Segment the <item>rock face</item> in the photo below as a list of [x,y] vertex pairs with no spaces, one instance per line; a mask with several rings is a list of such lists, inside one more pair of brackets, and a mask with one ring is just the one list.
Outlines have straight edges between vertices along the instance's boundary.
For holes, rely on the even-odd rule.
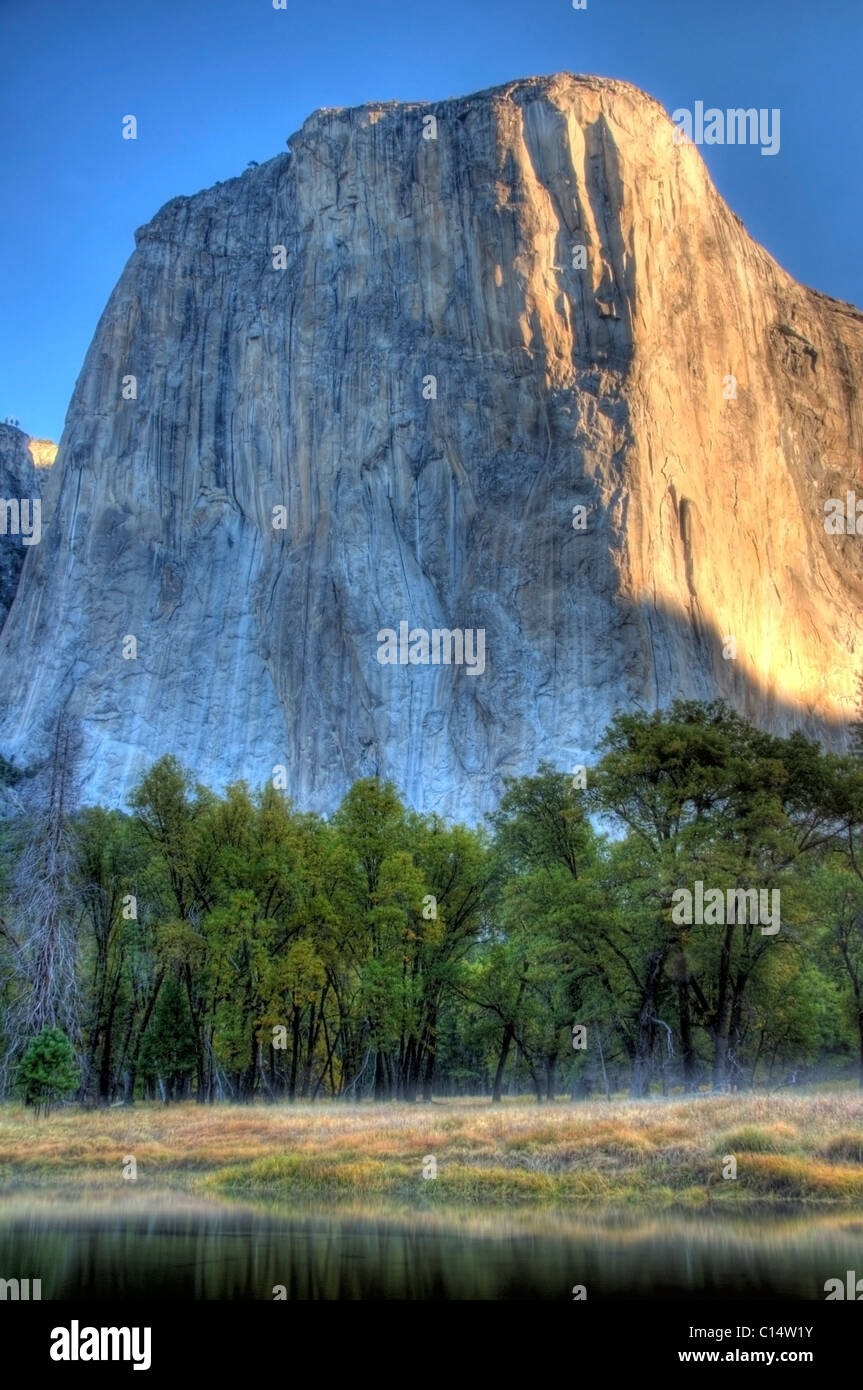
[[[23,766],[41,754],[61,707],[84,722],[87,795],[117,804],[154,757],[169,750],[213,786],[241,776],[258,786],[281,765],[300,805],[328,810],[358,776],[390,776],[412,804],[471,820],[496,801],[504,775],[590,761],[603,727],[618,706],[724,695],[764,725],[842,736],[860,663],[863,537],[824,532],[824,503],[860,483],[863,315],[794,282],[747,233],[713,188],[697,148],[674,145],[671,120],[656,102],[625,83],[565,75],[520,81],[458,101],[317,111],[279,157],[198,195],[171,200],[145,228],[102,317],[75,390],[48,493],[44,541],[29,552],[20,596],[0,639],[0,752]],[[379,632],[483,628],[486,667],[379,663]]]
[[[28,436],[16,427],[0,422],[0,631],[4,625],[18,588],[20,575],[28,549],[38,544],[33,503],[40,498],[41,489],[28,445]],[[22,502],[25,506],[22,532]]]
[[29,443],[29,451],[36,467],[41,469],[50,467],[54,463],[59,448],[53,441],[46,439],[30,439]]

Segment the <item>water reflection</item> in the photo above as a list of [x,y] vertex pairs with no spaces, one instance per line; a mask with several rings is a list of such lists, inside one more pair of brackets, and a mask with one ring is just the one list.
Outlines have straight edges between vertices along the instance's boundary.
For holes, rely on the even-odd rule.
[[152,1210],[136,1201],[123,1210],[61,1208],[31,1201],[8,1206],[0,1222],[0,1277],[41,1278],[43,1299],[273,1299],[274,1286],[284,1286],[288,1299],[457,1299],[570,1299],[573,1284],[585,1284],[589,1298],[778,1298],[823,1299],[824,1280],[863,1267],[863,1223],[856,1217],[739,1219],[670,1216],[649,1220],[588,1221],[560,1216],[406,1215],[321,1213],[299,1216],[165,1200]]

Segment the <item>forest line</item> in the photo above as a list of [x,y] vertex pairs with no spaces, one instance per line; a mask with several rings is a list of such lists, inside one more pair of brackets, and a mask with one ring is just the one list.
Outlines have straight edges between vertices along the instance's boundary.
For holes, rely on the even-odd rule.
[[[347,1098],[430,1100],[433,1095],[481,1094],[498,1101],[508,1088],[545,1098],[771,1086],[796,1078],[863,1080],[863,756],[830,753],[796,733],[784,739],[757,730],[721,703],[677,702],[666,711],[616,715],[582,786],[548,766],[509,783],[486,827],[459,826],[403,807],[393,786],[369,778],[354,785],[330,819],[299,810],[271,784],[254,793],[242,782],[220,795],[197,785],[172,757],[161,758],[139,782],[126,813],[73,804],[74,736],[61,730],[40,805],[3,823],[0,853],[0,1041],[4,1093],[37,1099],[53,1067],[64,1075],[49,1098],[106,1104],[143,1098],[218,1100]],[[691,891],[774,895],[776,926],[678,912],[674,904]],[[59,1030],[71,1045],[64,1065],[44,1041],[46,1030]]]

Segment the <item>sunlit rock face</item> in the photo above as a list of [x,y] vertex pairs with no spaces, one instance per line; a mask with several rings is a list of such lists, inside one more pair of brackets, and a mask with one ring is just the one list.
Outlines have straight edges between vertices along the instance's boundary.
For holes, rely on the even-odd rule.
[[0,629],[2,629],[18,588],[20,575],[28,549],[39,543],[37,537],[41,532],[40,511],[33,507],[40,498],[40,487],[28,445],[28,436],[16,427],[3,423],[0,427]]
[[48,439],[30,439],[29,443],[29,449],[34,465],[38,468],[48,468],[54,463],[59,447],[52,441]]
[[[36,760],[62,707],[84,723],[86,795],[116,804],[154,757],[170,750],[214,787],[241,776],[258,785],[284,766],[288,788],[302,805],[329,811],[356,777],[389,776],[414,806],[474,820],[497,800],[504,775],[587,762],[615,709],[724,694],[767,727],[842,735],[860,662],[862,535],[825,533],[824,502],[860,485],[863,319],[856,310],[798,285],[749,236],[712,187],[697,148],[674,145],[671,120],[655,101],[622,82],[563,76],[520,81],[459,101],[318,111],[280,157],[193,197],[171,200],[145,228],[104,313],[75,390],[50,485],[44,540],[28,554],[20,595],[0,640],[0,752],[24,766]],[[379,632],[453,629],[485,632],[484,671],[453,664],[381,664]]]

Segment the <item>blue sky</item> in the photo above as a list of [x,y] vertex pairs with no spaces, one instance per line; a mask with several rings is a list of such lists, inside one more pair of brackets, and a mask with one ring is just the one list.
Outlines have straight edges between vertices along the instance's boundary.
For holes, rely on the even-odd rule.
[[[629,79],[672,109],[695,104],[781,108],[781,152],[765,158],[756,147],[704,147],[702,151],[718,187],[751,232],[797,279],[863,307],[860,76],[863,5],[860,0],[733,0],[589,0],[586,11],[574,11],[570,0],[330,0],[326,3],[289,0],[287,11],[275,11],[268,0],[0,0],[0,188],[0,419],[12,414],[31,435],[59,438],[71,391],[104,304],[133,247],[133,232],[173,196],[195,192],[279,152],[313,109],[378,100],[440,100],[522,76],[566,70]],[[132,112],[138,119],[138,141],[121,139],[121,118]]]

